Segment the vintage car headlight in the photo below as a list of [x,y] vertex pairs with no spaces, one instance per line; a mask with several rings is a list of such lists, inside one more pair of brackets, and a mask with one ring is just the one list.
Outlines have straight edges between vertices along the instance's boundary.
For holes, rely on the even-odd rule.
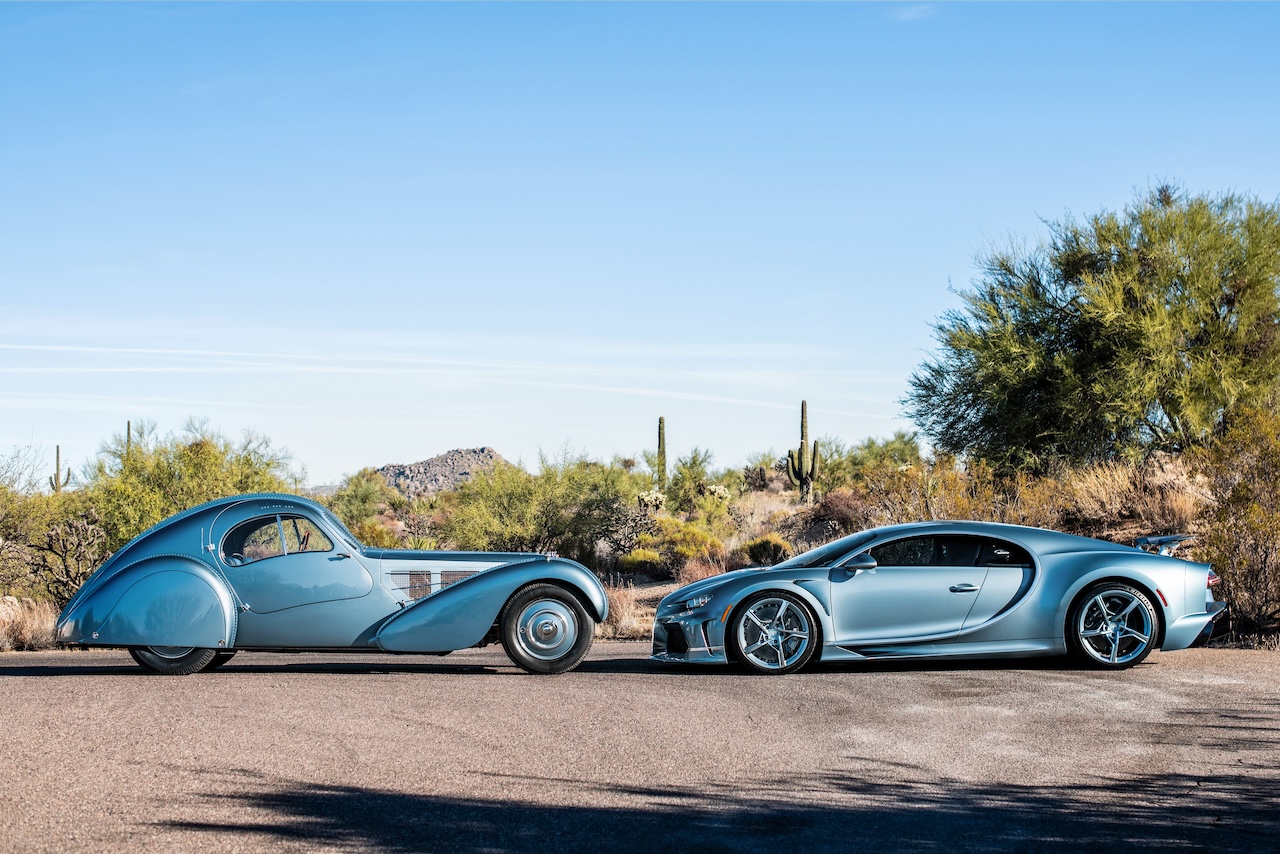
[[704,594],[688,600],[684,603],[687,610],[693,610],[709,603],[712,598],[712,594]]

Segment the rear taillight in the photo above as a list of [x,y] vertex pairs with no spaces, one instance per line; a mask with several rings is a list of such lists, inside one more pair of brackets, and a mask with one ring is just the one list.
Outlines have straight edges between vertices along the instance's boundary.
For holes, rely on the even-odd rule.
[[1213,570],[1209,570],[1207,580],[1207,588],[1212,588],[1221,582],[1221,578]]

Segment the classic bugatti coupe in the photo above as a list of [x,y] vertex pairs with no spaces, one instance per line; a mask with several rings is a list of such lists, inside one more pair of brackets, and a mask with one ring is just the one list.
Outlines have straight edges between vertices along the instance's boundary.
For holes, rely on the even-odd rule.
[[1139,664],[1154,649],[1179,650],[1206,640],[1226,604],[1214,600],[1211,588],[1219,580],[1209,565],[1171,557],[1172,548],[1185,537],[1173,536],[1140,541],[1143,549],[1041,529],[979,522],[932,522],[881,527],[848,536],[767,568],[749,568],[705,579],[681,588],[664,598],[656,611],[651,658],[663,662],[700,663],[738,662],[762,674],[795,672],[813,660],[844,661],[920,658],[1073,655],[1083,664],[1119,670]]
[[127,647],[140,666],[156,673],[184,675],[221,666],[239,650],[280,651],[317,650],[439,654],[500,641],[514,664],[532,673],[563,673],[580,664],[591,646],[596,622],[607,617],[607,599],[601,583],[590,571],[573,561],[540,554],[386,550],[364,547],[328,509],[298,496],[259,494],[215,500],[165,520],[119,550],[85,582],[60,615],[57,634],[62,642],[95,646]]

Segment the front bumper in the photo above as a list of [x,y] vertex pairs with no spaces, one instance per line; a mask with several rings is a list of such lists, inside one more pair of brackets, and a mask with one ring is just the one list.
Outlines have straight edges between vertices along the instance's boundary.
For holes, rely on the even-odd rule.
[[651,659],[669,663],[723,663],[727,661],[722,640],[723,629],[714,618],[704,614],[685,612],[655,619]]

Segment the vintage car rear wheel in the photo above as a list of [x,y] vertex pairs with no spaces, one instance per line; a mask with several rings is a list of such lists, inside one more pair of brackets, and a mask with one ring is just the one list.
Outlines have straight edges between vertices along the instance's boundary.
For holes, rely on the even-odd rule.
[[594,622],[578,598],[568,591],[553,584],[541,583],[527,586],[517,591],[505,605],[499,619],[502,644],[509,658],[527,672],[539,674],[559,674],[573,669],[585,658],[591,646],[594,633]]
[[129,649],[130,654],[139,665],[150,672],[165,675],[188,675],[209,668],[218,655],[218,650],[212,649],[181,647],[135,647]]
[[1104,582],[1089,589],[1081,596],[1073,609],[1068,626],[1068,640],[1077,660],[1089,666],[1105,669],[1122,669],[1134,666],[1144,660],[1155,647],[1160,629],[1159,614],[1147,596],[1137,588],[1118,582]]
[[800,670],[811,660],[818,646],[820,628],[809,606],[794,595],[780,591],[764,591],[749,598],[738,607],[729,621],[727,643],[733,658],[757,673],[774,675],[791,673]]

